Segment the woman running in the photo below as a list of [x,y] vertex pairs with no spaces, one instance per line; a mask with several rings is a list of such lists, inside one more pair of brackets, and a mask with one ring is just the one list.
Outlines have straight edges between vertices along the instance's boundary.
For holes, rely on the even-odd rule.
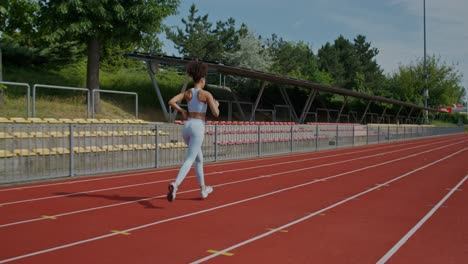
[[[171,202],[175,199],[178,188],[188,173],[193,163],[195,162],[196,175],[200,186],[201,198],[206,198],[214,189],[210,186],[205,186],[203,168],[203,156],[201,147],[204,139],[205,127],[205,116],[208,105],[212,113],[215,117],[219,117],[219,102],[215,100],[211,94],[203,89],[205,85],[205,79],[207,72],[207,65],[202,62],[198,61],[191,61],[187,66],[187,74],[194,80],[194,87],[186,91],[175,96],[169,101],[169,105],[181,113],[184,120],[188,118],[183,129],[183,137],[185,142],[188,146],[187,156],[178,173],[176,180],[169,185],[168,190],[167,199]],[[185,99],[188,104],[188,113],[177,104]]]

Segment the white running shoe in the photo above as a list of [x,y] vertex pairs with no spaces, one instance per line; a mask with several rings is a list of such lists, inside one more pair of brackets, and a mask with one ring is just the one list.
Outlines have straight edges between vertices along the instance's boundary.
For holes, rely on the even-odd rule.
[[213,187],[209,186],[205,186],[204,190],[201,191],[201,195],[203,199],[207,198],[209,194],[213,192]]
[[177,186],[175,182],[171,183],[168,187],[169,192],[168,192],[167,196],[167,200],[170,202],[171,202],[175,199],[177,190]]

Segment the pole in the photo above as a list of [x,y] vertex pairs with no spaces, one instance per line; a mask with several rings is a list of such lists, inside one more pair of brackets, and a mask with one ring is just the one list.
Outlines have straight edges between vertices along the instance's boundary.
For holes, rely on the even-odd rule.
[[3,74],[2,59],[2,51],[0,47],[0,81],[3,81],[3,76],[2,72]]
[[428,96],[427,77],[427,73],[426,54],[426,7],[425,0],[423,0],[423,14],[424,34],[424,51],[423,66],[424,90],[424,108],[425,106],[424,115],[424,123],[428,125],[428,117],[427,102]]

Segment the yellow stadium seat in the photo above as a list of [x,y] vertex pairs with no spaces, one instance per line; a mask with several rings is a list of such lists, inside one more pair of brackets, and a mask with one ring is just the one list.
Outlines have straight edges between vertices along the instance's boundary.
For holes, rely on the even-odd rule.
[[39,132],[31,132],[30,135],[30,137],[39,138],[41,138],[50,137],[49,133]]
[[59,154],[68,154],[70,153],[69,149],[65,148],[52,148],[52,152]]
[[14,122],[9,119],[10,118],[1,117],[0,118],[0,123],[11,123]]
[[48,134],[52,137],[67,137],[71,134],[68,132],[57,131],[53,131]]
[[38,148],[36,149],[32,149],[32,152],[37,153],[35,154],[43,156],[46,155],[50,155],[57,154],[49,149],[45,148]]
[[13,135],[10,133],[0,132],[0,139],[8,139],[13,138]]
[[88,146],[86,147],[73,147],[74,153],[94,153],[102,151],[102,149],[96,146]]
[[151,122],[144,121],[146,120],[138,119],[133,120],[139,124],[148,124]]
[[78,122],[73,120],[72,119],[66,118],[60,118],[57,120],[61,123],[68,124],[75,124]]
[[90,120],[89,122],[88,119],[80,118],[76,118],[74,119],[73,120],[73,121],[79,124],[91,124]]
[[130,146],[124,145],[116,145],[115,148],[117,148],[119,150],[130,150],[132,149],[128,147]]
[[14,123],[30,123],[32,122],[27,119],[20,117],[14,117],[9,119]]
[[125,119],[122,121],[128,124],[138,124],[140,123],[136,120],[130,119]]
[[44,121],[50,124],[58,124],[65,123],[61,121],[54,118],[43,118]]
[[47,122],[40,118],[27,118],[29,119],[26,119],[32,123],[47,123]]
[[13,157],[14,155],[13,153],[7,150],[0,150],[0,158],[4,158]]
[[33,156],[37,154],[27,149],[15,149],[13,153],[17,156]]
[[126,122],[124,120],[120,119],[111,119],[113,123],[118,124],[126,124]]
[[107,124],[113,124],[114,122],[110,119],[99,119],[99,122]]
[[99,124],[103,123],[100,119],[90,118],[86,119],[87,122],[93,124]]
[[13,132],[12,135],[16,138],[29,138],[29,134],[25,132]]
[[111,145],[105,145],[107,146],[103,146],[102,149],[104,151],[115,151],[120,150]]

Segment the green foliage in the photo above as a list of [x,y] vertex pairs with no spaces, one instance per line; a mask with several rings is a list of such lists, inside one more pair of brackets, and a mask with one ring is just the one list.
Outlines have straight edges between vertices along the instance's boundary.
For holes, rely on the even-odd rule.
[[[149,75],[144,67],[137,68],[132,68],[122,69],[116,72],[102,72],[101,89],[136,92],[138,95],[140,104],[143,106],[153,106],[157,105],[159,109],[159,101]],[[185,76],[179,74],[174,70],[169,69],[167,70],[162,70],[157,76],[158,85],[164,98],[165,104],[173,96],[179,92],[185,79]],[[120,95],[115,96],[109,96],[115,98],[123,97]],[[135,97],[129,96],[131,101]]]
[[289,42],[282,39],[273,34],[271,39],[267,39],[267,45],[274,61],[270,71],[278,74],[294,78],[316,82],[329,85],[330,81],[329,75],[319,70],[318,65],[317,57],[313,52],[310,46],[303,42]]
[[92,37],[97,37],[101,43],[139,43],[144,36],[144,33],[149,34],[161,32],[161,25],[164,18],[175,13],[180,0],[153,0],[149,1],[99,0],[92,1],[76,0],[72,1],[64,0],[40,0],[41,9],[42,29],[50,33],[49,37],[53,39],[63,39],[63,37],[70,37],[73,39],[80,39],[85,41]]
[[464,113],[450,113],[452,114],[444,113],[438,113],[435,118],[435,120],[446,122],[459,125],[459,124],[463,124],[467,125],[468,123],[468,114]]
[[[428,106],[433,107],[444,106],[461,103],[465,95],[465,91],[461,85],[462,81],[462,74],[456,70],[455,65],[448,65],[440,61],[440,58],[433,56],[428,58],[426,62],[427,68],[427,86],[429,93]],[[392,97],[398,100],[415,103],[423,106],[424,99],[423,92],[426,85],[424,78],[424,70],[423,59],[420,60],[407,66],[400,66],[398,72],[394,73],[389,79]]]
[[227,64],[234,66],[246,68],[266,72],[270,67],[272,63],[272,58],[268,50],[264,48],[261,42],[261,39],[257,38],[252,31],[248,31],[246,35],[241,37],[239,40],[239,49],[231,52],[226,52],[224,56]]
[[240,29],[236,29],[234,18],[230,18],[226,21],[217,21],[215,28],[212,23],[208,21],[208,15],[201,16],[197,16],[197,11],[195,4],[192,4],[189,11],[189,15],[187,19],[182,19],[185,29],[177,27],[173,29],[169,27],[165,28],[167,38],[174,42],[175,47],[183,57],[198,58],[207,61],[223,61],[224,53],[234,51],[239,48],[239,39],[247,33],[246,25],[241,25]]
[[318,62],[320,70],[324,71],[330,74],[334,81],[333,85],[339,87],[369,94],[383,94],[383,89],[384,79],[383,71],[377,63],[375,59],[378,53],[378,48],[371,48],[371,43],[366,42],[365,36],[359,35],[355,38],[353,43],[341,36],[336,39],[333,44],[327,43],[318,50]]

